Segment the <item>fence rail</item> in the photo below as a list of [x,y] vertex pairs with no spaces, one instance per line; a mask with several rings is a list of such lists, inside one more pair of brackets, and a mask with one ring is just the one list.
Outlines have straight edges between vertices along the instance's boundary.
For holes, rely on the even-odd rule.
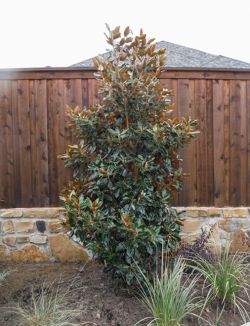
[[[94,78],[92,70],[77,68],[48,68],[44,69],[0,69],[0,206],[5,207],[22,207],[60,205],[58,197],[60,191],[66,183],[70,176],[70,172],[65,169],[63,163],[56,157],[63,153],[71,138],[65,113],[66,104],[84,106],[93,105],[99,102],[98,89],[98,83]],[[185,180],[182,192],[177,195],[175,204],[183,206],[250,206],[250,71],[240,70],[232,70],[171,69],[161,74],[161,82],[168,88],[174,90],[175,115],[189,115],[199,120],[201,133],[195,141],[182,151],[184,171],[190,174]]]

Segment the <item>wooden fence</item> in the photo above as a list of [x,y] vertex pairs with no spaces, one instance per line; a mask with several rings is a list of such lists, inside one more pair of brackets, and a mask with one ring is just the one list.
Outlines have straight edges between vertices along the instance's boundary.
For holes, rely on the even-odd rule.
[[[0,198],[2,207],[20,207],[60,205],[58,197],[60,191],[70,177],[70,171],[65,170],[63,162],[56,157],[63,153],[71,138],[67,125],[65,110],[66,104],[75,105],[95,105],[98,101],[98,84],[93,76],[93,71],[84,69],[72,68],[50,69],[26,69],[0,70]],[[250,206],[250,71],[188,70],[171,70],[162,73],[162,83],[168,88],[173,89],[174,93],[175,110],[177,115],[189,115],[199,120],[201,132],[197,140],[188,146],[182,153],[184,159],[183,164],[184,170],[190,174],[185,181],[183,191],[176,197],[176,204],[184,206],[242,206]]]

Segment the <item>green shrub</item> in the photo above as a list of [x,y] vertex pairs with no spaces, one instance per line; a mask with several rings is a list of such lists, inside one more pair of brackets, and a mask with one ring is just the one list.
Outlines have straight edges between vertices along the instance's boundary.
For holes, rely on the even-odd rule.
[[171,118],[172,106],[171,101],[172,93],[161,85],[159,77],[165,62],[165,49],[156,50],[154,39],[148,40],[142,30],[139,36],[133,37],[128,26],[122,35],[118,26],[113,30],[108,29],[107,42],[113,47],[109,59],[95,58],[94,63],[97,69],[96,78],[102,82],[100,93],[102,97],[101,103],[94,107],[72,109],[69,114],[73,131],[78,140],[77,144],[69,146],[62,158],[66,166],[73,169],[73,179],[61,196],[64,203],[73,232],[92,252],[94,256],[106,264],[106,269],[111,271],[115,277],[123,278],[129,285],[133,280],[137,264],[146,271],[153,267],[157,251],[164,243],[169,251],[173,251],[180,239],[180,216],[170,205],[172,193],[181,189],[183,175],[180,163],[179,150],[195,136],[197,122],[189,118]]
[[141,291],[142,301],[152,315],[152,320],[149,325],[166,326],[179,326],[185,317],[192,315],[199,317],[195,314],[204,304],[204,300],[197,296],[197,291],[195,287],[197,286],[198,276],[194,276],[193,274],[185,275],[184,271],[186,267],[184,260],[179,256],[171,269],[170,264],[168,264],[162,269],[160,275],[156,274],[152,281],[144,274],[142,272],[143,278],[141,285]]
[[192,264],[193,268],[197,270],[205,279],[205,284],[208,283],[209,292],[207,297],[211,300],[218,299],[221,305],[221,315],[226,305],[230,305],[239,312],[244,322],[249,321],[249,300],[250,302],[249,291],[250,284],[249,282],[250,270],[249,255],[237,253],[230,254],[230,247],[228,246],[225,248],[221,249],[219,254],[215,255],[212,260],[208,260],[203,257],[195,257],[195,264]]

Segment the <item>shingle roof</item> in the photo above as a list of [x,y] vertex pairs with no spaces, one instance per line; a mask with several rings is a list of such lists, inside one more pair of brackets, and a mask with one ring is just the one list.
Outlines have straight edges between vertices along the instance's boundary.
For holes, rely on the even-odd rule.
[[[197,68],[201,67],[208,68],[229,68],[246,69],[250,69],[250,63],[245,62],[227,57],[220,55],[215,55],[198,50],[168,42],[164,41],[161,41],[156,43],[157,48],[166,48],[167,52],[167,59],[166,66],[173,68]],[[93,58],[88,59],[72,65],[72,67],[93,67],[92,60]],[[99,55],[103,57],[107,57],[110,55],[110,51],[106,53]]]

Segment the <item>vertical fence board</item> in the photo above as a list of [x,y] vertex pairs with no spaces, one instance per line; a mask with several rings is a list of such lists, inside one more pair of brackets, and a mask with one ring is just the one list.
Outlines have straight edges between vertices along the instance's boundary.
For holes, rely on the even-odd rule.
[[82,95],[82,105],[87,107],[88,105],[89,107],[89,97],[88,92],[89,90],[88,85],[88,81],[87,79],[83,79],[82,81],[81,79]]
[[18,118],[18,103],[17,99],[18,95],[18,82],[16,81],[11,81],[11,105],[13,117],[13,150],[13,167],[14,183],[14,187],[13,191],[14,191],[15,200],[12,204],[11,207],[23,207],[25,206],[21,198],[21,188],[19,167],[20,163],[19,146],[19,139]]
[[206,144],[207,148],[207,203],[203,203],[208,206],[213,206],[214,204],[214,181],[213,164],[214,160],[213,143],[213,127],[214,129],[213,122],[213,87],[212,80],[207,80],[206,83],[206,112],[207,126],[206,130],[207,134]]
[[[72,107],[73,108],[77,106],[83,107],[82,98],[82,87],[81,80],[77,79],[73,80],[64,80],[64,97],[63,112],[65,109],[65,114],[68,110],[68,106]],[[66,113],[65,115],[64,123],[65,139],[65,147],[63,151],[65,151],[67,145],[73,142],[73,139],[71,131],[69,127],[69,119]],[[66,168],[65,171],[65,177],[66,181],[64,183],[65,186],[67,180],[71,179],[72,174],[70,170]]]
[[7,114],[5,138],[6,139],[7,153],[6,159],[7,159],[7,192],[7,203],[9,204],[13,202],[14,198],[13,185],[14,187],[14,170],[13,166],[14,162],[14,158],[13,151],[14,151],[13,144],[13,116],[11,104],[11,82],[9,81],[5,81],[5,87],[4,91],[6,104]]
[[65,135],[65,105],[63,97],[64,95],[64,85],[63,80],[48,80],[48,104],[49,126],[48,130],[49,136],[49,169],[50,191],[50,195],[51,205],[55,205],[59,202],[58,198],[59,194],[62,189],[66,184],[67,179],[66,174],[64,167],[63,161],[57,158],[65,151],[66,146]]
[[5,85],[6,81],[2,80],[0,82],[0,127],[1,125],[0,132],[0,167],[1,165],[0,174],[0,180],[2,187],[1,185],[0,192],[0,203],[7,205],[7,194],[8,182],[7,178],[8,168],[8,163],[6,162],[7,158],[7,142],[6,144],[7,138],[7,131],[8,127],[7,123],[8,107],[8,101],[6,101],[6,94]]
[[48,163],[48,141],[47,126],[48,122],[47,115],[47,80],[36,80],[34,81],[30,81],[30,115],[31,137],[32,171],[33,205],[40,206],[44,206],[49,205],[49,186]]
[[246,106],[246,83],[243,81],[237,81],[231,80],[230,83],[230,204],[236,206],[242,205],[246,204],[246,195],[247,191],[246,187],[247,169],[247,137],[246,133],[247,129]]
[[238,81],[230,81],[230,171],[234,171],[234,173],[230,173],[230,196],[229,200],[232,204],[239,202],[240,198],[239,186],[240,182],[239,180],[240,176],[240,172],[239,170],[240,164],[240,160],[239,153],[240,155],[239,140],[239,125],[240,127],[238,110],[239,106],[239,85]]
[[47,99],[47,83],[46,79],[41,81],[36,81],[36,104],[38,113],[38,117],[37,122],[38,120],[37,129],[38,133],[37,142],[37,146],[39,150],[38,161],[37,163],[39,167],[39,184],[38,191],[43,191],[40,195],[40,203],[43,207],[49,204],[49,182],[48,159],[48,122]]
[[21,188],[21,202],[26,206],[32,205],[32,191],[31,158],[31,149],[30,126],[30,120],[29,97],[29,80],[19,80],[17,83],[17,117],[18,123],[17,128],[19,136],[19,155],[20,159],[19,164],[19,180]]
[[214,174],[214,201],[216,206],[222,206],[224,199],[225,186],[224,181],[225,181],[224,177],[224,173],[221,172],[224,171],[224,114],[223,95],[224,97],[223,88],[223,80],[213,80],[213,138],[214,144],[213,142],[214,156],[214,168],[213,166]]
[[[179,199],[182,205],[197,205],[197,191],[196,168],[196,157],[197,153],[196,148],[196,141],[194,141],[181,151],[181,155],[184,159],[182,164],[183,170],[187,175],[184,181],[184,185],[182,190],[179,195]],[[186,116],[188,115],[195,119],[195,112],[194,101],[195,95],[194,80],[182,79],[178,79],[178,111],[181,116]]]
[[93,106],[99,103],[100,97],[99,92],[98,94],[98,90],[99,88],[101,83],[98,81],[94,79],[89,79],[88,82],[88,101],[90,106]]
[[224,79],[223,84],[224,82],[223,89],[224,93],[223,94],[224,116],[224,167],[222,171],[221,169],[221,172],[224,176],[224,198],[222,204],[221,202],[221,206],[229,206],[230,204],[230,81]]
[[58,190],[58,174],[60,173],[57,168],[57,156],[59,151],[58,147],[59,129],[58,131],[59,110],[56,106],[56,99],[57,97],[56,92],[57,80],[50,80],[47,82],[48,104],[48,134],[49,140],[48,144],[49,152],[48,159],[49,157],[49,175],[50,197],[50,204],[52,205],[57,202]]
[[207,174],[208,167],[207,138],[209,128],[207,118],[206,95],[206,80],[195,80],[195,115],[199,122],[199,128],[201,132],[198,137],[196,143],[197,159],[196,163],[197,193],[197,202],[202,203],[207,206],[208,202],[208,172]]
[[239,111],[240,119],[240,153],[240,202],[235,205],[247,205],[247,181],[246,183],[248,171],[247,170],[247,116],[246,95],[247,95],[246,90],[246,81],[239,81],[240,89],[240,104],[238,109],[240,112]]
[[29,84],[29,98],[30,120],[30,130],[31,152],[31,164],[32,186],[32,192],[33,196],[32,201],[32,205],[37,206],[41,206],[40,201],[40,197],[41,196],[37,195],[38,183],[39,174],[37,162],[37,156],[38,152],[36,147],[37,143],[36,139],[37,137],[36,132],[36,128],[37,108],[35,102],[35,85],[36,81],[30,79]]
[[[172,115],[173,117],[176,116],[178,117],[178,103],[177,99],[178,89],[178,85],[177,80],[173,79],[161,79],[161,82],[164,88],[168,88],[167,89],[172,91],[173,95],[171,98],[173,107],[173,111]],[[173,195],[172,204],[175,206],[177,206],[179,202],[179,192],[175,192]]]

